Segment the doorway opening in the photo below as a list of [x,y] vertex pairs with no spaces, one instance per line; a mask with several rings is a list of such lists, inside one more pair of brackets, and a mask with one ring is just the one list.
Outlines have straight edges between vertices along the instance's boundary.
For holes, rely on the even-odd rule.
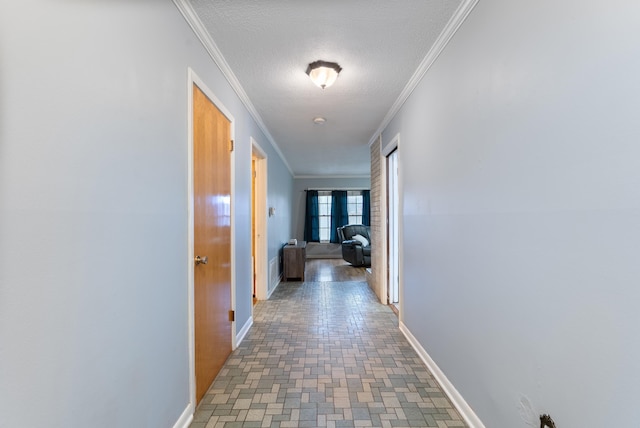
[[252,280],[252,292],[254,305],[259,300],[266,300],[268,296],[268,267],[267,236],[267,169],[268,165],[266,153],[253,138],[251,138],[252,150],[251,175],[252,177],[252,202],[251,206],[252,232],[252,269],[253,273]]
[[388,257],[388,303],[399,310],[399,239],[398,226],[399,220],[398,209],[399,205],[398,184],[398,152],[397,147],[387,156],[387,231]]

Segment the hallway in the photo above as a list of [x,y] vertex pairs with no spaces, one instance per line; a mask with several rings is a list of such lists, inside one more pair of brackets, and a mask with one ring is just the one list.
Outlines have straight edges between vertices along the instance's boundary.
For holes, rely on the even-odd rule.
[[[254,324],[247,336],[230,357],[195,413],[191,428],[234,427],[462,427],[466,426],[415,352],[398,329],[398,319],[388,307],[380,305],[364,280],[363,268],[352,268],[340,260],[309,260],[307,264],[307,282],[282,282],[268,301],[261,301],[254,307]],[[343,273],[351,280],[344,281]]]

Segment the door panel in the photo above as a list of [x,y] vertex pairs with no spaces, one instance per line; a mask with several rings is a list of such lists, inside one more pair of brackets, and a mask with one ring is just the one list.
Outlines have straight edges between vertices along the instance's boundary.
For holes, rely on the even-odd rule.
[[230,122],[195,84],[193,88],[194,152],[194,255],[208,258],[207,264],[196,264],[194,271],[194,312],[196,395],[197,404],[201,400],[229,355],[232,347],[231,323],[228,318],[231,308],[231,219],[230,204],[231,200],[230,153]]

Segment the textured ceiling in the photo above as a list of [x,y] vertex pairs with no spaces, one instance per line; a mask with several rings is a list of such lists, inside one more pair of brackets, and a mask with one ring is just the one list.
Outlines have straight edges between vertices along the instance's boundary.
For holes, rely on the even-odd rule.
[[[328,0],[320,1],[298,0],[189,0],[192,6],[241,84],[296,176],[314,175],[369,175],[370,164],[368,143],[392,106],[461,2],[457,0]],[[324,91],[313,84],[305,73],[308,64],[318,59],[340,63],[343,69],[336,83]],[[325,125],[315,125],[312,120],[317,116],[327,118]]]

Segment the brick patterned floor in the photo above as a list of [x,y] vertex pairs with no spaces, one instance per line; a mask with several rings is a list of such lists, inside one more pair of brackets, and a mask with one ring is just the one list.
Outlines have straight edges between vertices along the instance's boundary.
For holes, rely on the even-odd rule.
[[398,328],[398,320],[389,308],[379,304],[365,282],[285,282],[280,285],[269,300],[259,302],[254,309],[254,325],[239,347],[233,352],[195,413],[191,428],[236,427],[467,427],[462,419]]

